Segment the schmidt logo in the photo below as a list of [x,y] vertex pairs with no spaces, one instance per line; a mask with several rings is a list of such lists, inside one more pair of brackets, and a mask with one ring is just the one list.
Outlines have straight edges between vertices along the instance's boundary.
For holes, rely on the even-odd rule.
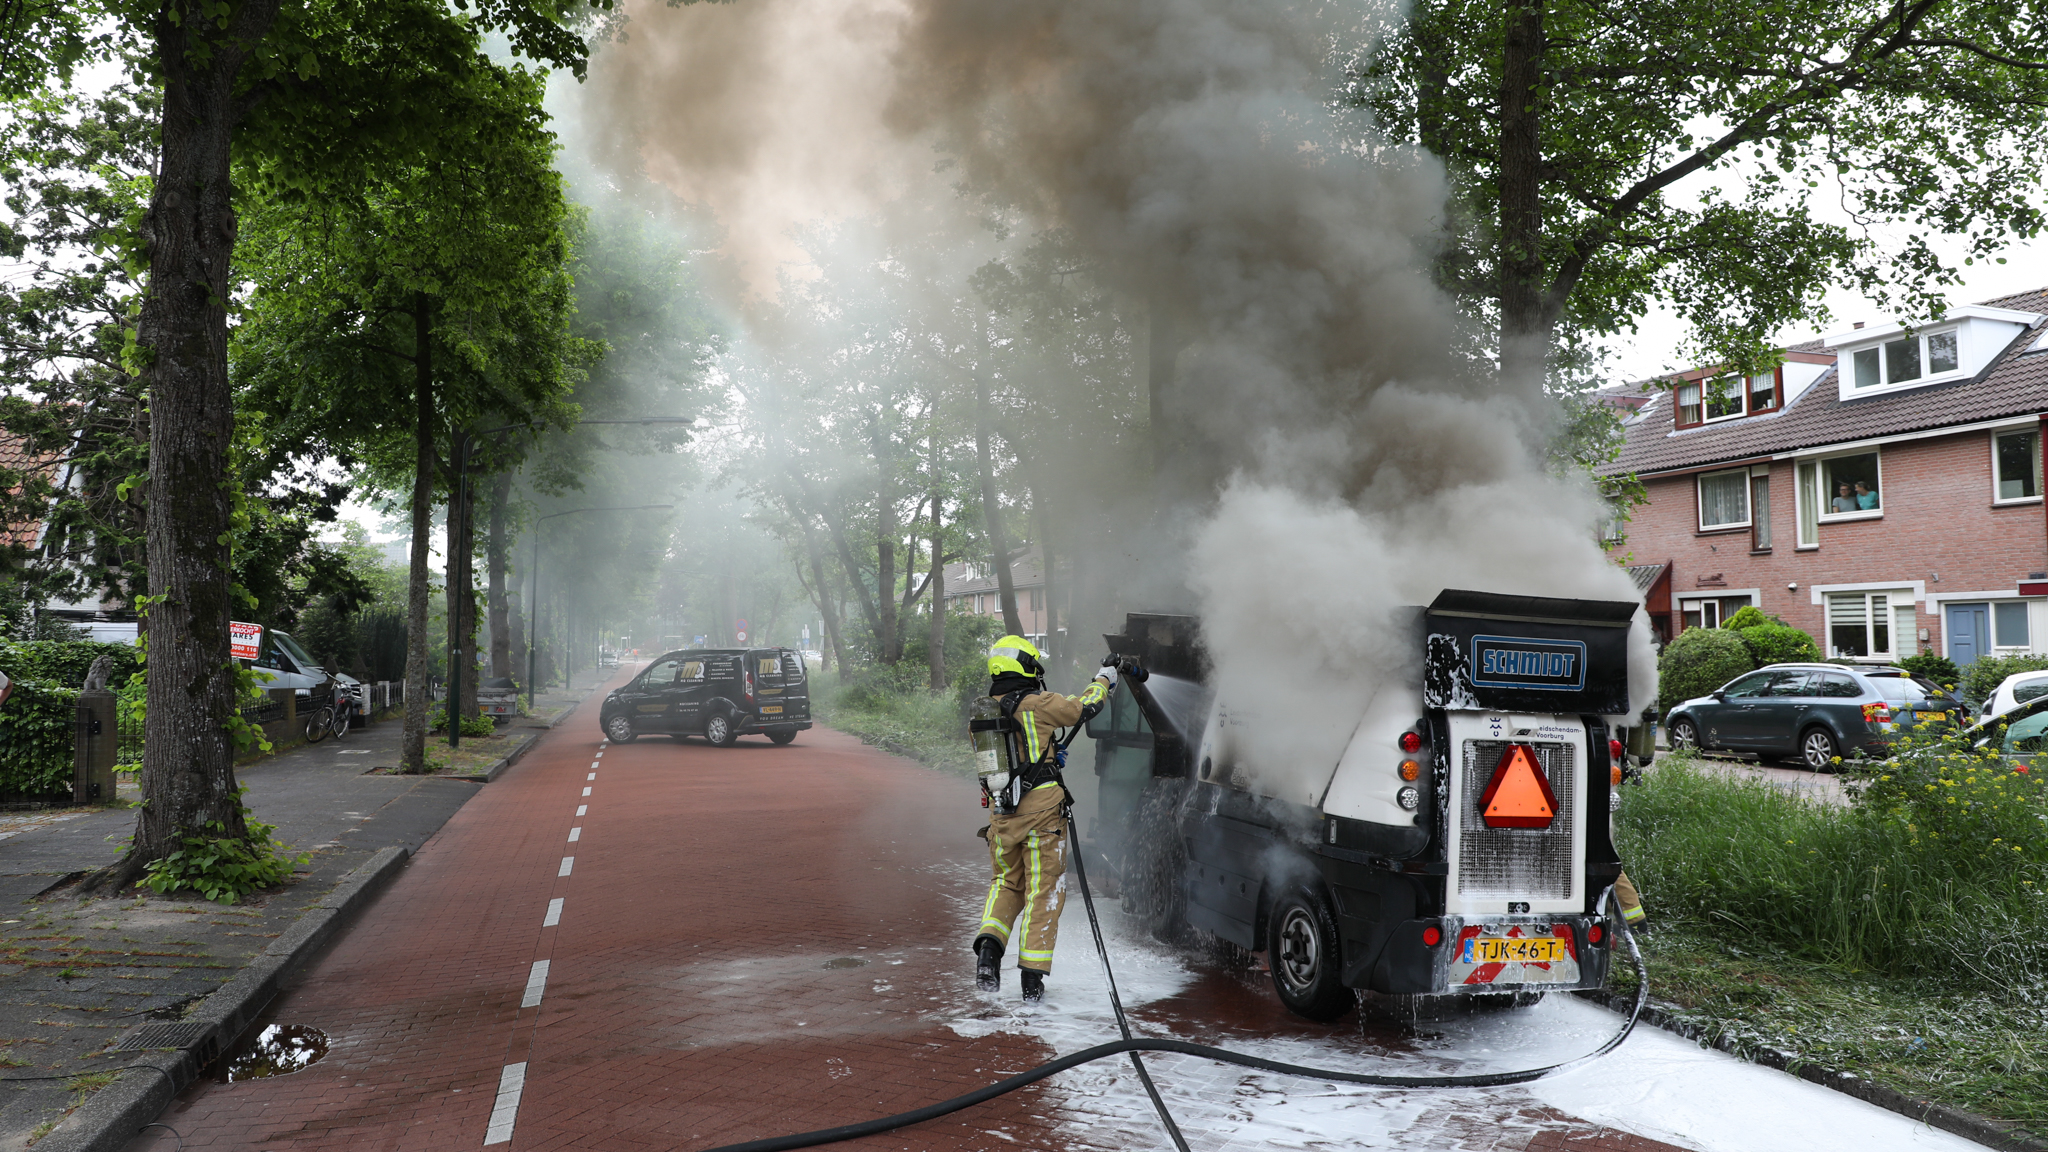
[[1548,641],[1523,638],[1480,635],[1473,637],[1472,684],[1483,687],[1576,691],[1584,687],[1585,644],[1575,641]]

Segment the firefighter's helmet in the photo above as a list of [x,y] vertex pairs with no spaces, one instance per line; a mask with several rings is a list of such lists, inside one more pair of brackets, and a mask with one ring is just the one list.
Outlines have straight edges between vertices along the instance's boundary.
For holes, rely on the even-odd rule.
[[1008,672],[1034,677],[1043,676],[1043,670],[1040,651],[1025,638],[1014,635],[1007,635],[995,641],[989,651],[987,663],[989,675],[993,678]]

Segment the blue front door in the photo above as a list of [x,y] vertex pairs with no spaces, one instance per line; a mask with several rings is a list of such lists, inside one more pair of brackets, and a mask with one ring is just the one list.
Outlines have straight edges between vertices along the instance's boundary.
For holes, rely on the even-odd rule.
[[1989,606],[1983,603],[1953,604],[1947,606],[1947,634],[1950,659],[1960,668],[1967,667],[1990,650],[1989,619]]

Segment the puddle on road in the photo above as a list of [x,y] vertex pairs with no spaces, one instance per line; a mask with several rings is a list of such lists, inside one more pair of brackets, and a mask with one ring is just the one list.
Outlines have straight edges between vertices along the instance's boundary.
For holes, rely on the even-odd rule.
[[824,962],[823,967],[827,969],[846,969],[855,968],[867,965],[870,961],[854,957],[840,957]]
[[304,1069],[324,1057],[328,1050],[328,1039],[324,1033],[308,1026],[271,1024],[265,1027],[251,1040],[245,1040],[214,1063],[210,1071],[211,1078],[220,1084],[252,1079],[288,1075]]

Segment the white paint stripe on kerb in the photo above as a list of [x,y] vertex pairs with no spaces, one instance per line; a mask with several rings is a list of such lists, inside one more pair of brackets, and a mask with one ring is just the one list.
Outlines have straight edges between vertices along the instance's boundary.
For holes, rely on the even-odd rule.
[[585,787],[582,791],[583,796],[587,797],[591,795],[592,791],[591,787]]
[[579,817],[586,815],[588,805],[579,805],[575,815]]
[[568,842],[576,842],[580,840],[580,835],[582,830],[580,826],[572,828],[569,833]]
[[484,1142],[485,1146],[510,1142],[522,1091],[527,1064],[524,1062],[506,1065],[502,1071],[500,1084]]
[[528,981],[521,1004],[521,1008],[537,1007],[542,1001],[550,967],[551,961],[546,959],[533,962]]
[[562,860],[558,873],[558,877],[566,877],[571,875],[575,858],[572,856],[565,856]]
[[559,925],[564,905],[564,898],[557,897],[550,900],[542,927],[551,927]]

